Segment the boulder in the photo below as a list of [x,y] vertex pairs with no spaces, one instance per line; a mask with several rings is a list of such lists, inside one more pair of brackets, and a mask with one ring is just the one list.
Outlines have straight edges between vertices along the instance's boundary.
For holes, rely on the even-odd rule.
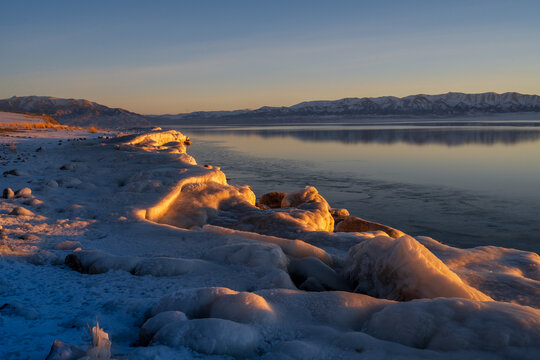
[[34,214],[33,212],[23,207],[16,207],[16,208],[12,210],[9,214],[9,215],[20,216],[33,216]]
[[3,191],[3,198],[5,199],[9,199],[14,198],[15,194],[13,190],[10,188],[5,188]]
[[271,192],[262,195],[259,201],[260,204],[268,206],[270,208],[281,208],[281,204],[283,199],[287,195],[286,193],[278,192]]
[[344,218],[350,216],[350,214],[348,210],[343,208],[333,208],[331,209],[330,210],[330,214],[335,218]]
[[86,352],[78,347],[74,345],[65,343],[59,340],[55,340],[47,357],[46,356],[46,360],[74,360],[79,359],[85,356]]
[[25,187],[15,192],[15,197],[25,197],[27,198],[32,197],[32,192],[30,188],[26,187]]
[[358,217],[353,216],[349,216],[344,218],[344,220],[338,223],[335,230],[337,232],[358,232],[379,231],[383,231],[393,238],[398,238],[407,234],[388,226],[381,224],[365,220]]

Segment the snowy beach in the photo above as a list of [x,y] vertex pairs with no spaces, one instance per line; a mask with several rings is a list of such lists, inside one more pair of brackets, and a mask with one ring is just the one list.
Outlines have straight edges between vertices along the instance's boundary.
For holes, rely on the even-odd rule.
[[[386,358],[427,359],[536,359],[540,353],[540,257],[534,252],[491,246],[463,249],[447,246],[425,235],[412,237],[397,229],[361,219],[363,215],[333,208],[313,185],[287,193],[276,192],[259,200],[248,185],[228,185],[225,173],[211,164],[199,164],[189,153],[190,140],[181,131],[165,130],[90,133],[84,130],[33,129],[0,132],[3,198],[0,204],[0,337],[0,359],[45,359],[109,358],[118,359],[234,358],[295,359],[381,359]],[[90,330],[98,325],[104,330],[91,341]]]

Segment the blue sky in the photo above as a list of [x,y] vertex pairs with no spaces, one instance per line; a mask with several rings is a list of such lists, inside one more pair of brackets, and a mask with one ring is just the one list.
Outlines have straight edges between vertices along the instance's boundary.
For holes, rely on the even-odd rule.
[[0,19],[0,97],[35,95],[82,98],[142,113],[175,113],[200,110],[254,108],[266,105],[290,105],[306,100],[389,95],[402,96],[418,93],[509,91],[540,94],[540,1],[530,1],[215,1],[2,1]]

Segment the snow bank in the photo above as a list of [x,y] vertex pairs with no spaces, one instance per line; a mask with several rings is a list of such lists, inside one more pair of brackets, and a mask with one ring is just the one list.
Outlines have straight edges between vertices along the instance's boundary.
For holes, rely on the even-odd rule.
[[540,343],[540,311],[529,307],[525,307],[512,304],[491,302],[481,302],[462,299],[436,299],[431,301],[421,300],[393,304],[374,314],[368,322],[366,329],[367,333],[381,339],[397,342],[411,347],[433,349],[448,351],[470,349],[494,352],[500,352],[506,356],[521,358],[526,354],[533,355],[539,351],[538,347]]
[[[305,343],[323,344],[323,352],[337,345],[336,353],[349,349],[354,353],[360,349],[371,348],[377,354],[387,351],[404,355],[409,354],[415,357],[446,357],[443,353],[424,350],[448,351],[448,358],[494,358],[500,354],[509,358],[525,358],[537,352],[540,341],[540,310],[513,304],[457,299],[415,300],[401,303],[353,293],[339,291],[316,293],[275,289],[258,291],[254,293],[233,291],[226,288],[203,288],[181,291],[167,296],[156,305],[152,312],[156,314],[152,321],[160,324],[161,330],[157,331],[152,341],[171,346],[187,346],[199,352],[243,356],[261,348],[263,343],[273,344],[269,354],[307,354],[300,348],[296,348],[290,344],[301,345]],[[189,311],[191,320],[176,320],[172,317],[166,321],[159,314],[170,313],[171,308]],[[214,336],[222,351],[213,350],[201,334]],[[214,334],[212,330],[237,331],[244,340],[239,343],[240,336],[229,337],[224,334]],[[229,349],[238,347],[243,350],[234,352]],[[237,327],[242,324],[250,324],[250,327]]]
[[345,260],[343,274],[355,285],[355,291],[368,294],[374,296],[397,300],[409,300],[419,298],[456,297],[486,301],[492,300],[490,297],[466,284],[439,259],[412,237],[406,236],[396,239],[385,236],[379,236],[362,242],[350,249]]
[[207,318],[203,319],[195,319],[187,321],[175,321],[168,324],[158,331],[152,341],[172,347],[188,347],[196,351],[204,354],[227,355],[235,357],[246,357],[254,354],[256,349],[259,345],[260,339],[259,333],[251,326],[227,320],[212,318]]
[[183,289],[162,298],[152,309],[152,315],[156,315],[165,311],[181,311],[191,318],[209,317],[210,308],[214,301],[220,297],[227,294],[237,294],[238,292],[227,288],[219,287],[207,287],[209,288]]
[[468,249],[461,249],[448,246],[428,237],[417,237],[418,241],[431,251],[439,258],[452,270],[468,283],[498,301],[505,301],[540,308],[540,256],[536,253],[492,246],[484,246]]
[[243,242],[225,245],[216,247],[209,250],[205,253],[204,258],[210,260],[226,264],[241,265],[245,265],[254,267],[275,268],[285,270],[287,267],[288,259],[279,246],[269,243],[262,243],[253,241],[251,242]]
[[232,236],[249,239],[271,243],[280,247],[283,251],[283,252],[289,256],[297,258],[314,257],[329,265],[334,263],[333,257],[322,249],[309,244],[300,240],[291,240],[282,238],[243,231],[234,230],[211,225],[205,225],[202,230],[205,232],[222,235]]
[[170,276],[182,275],[187,273],[220,271],[220,267],[216,264],[211,263],[200,259],[191,259],[162,257],[142,258],[130,256],[117,256],[94,250],[77,250],[66,257],[65,262],[72,269],[83,273],[96,274],[104,273],[113,270],[121,270],[129,272],[135,275]]
[[171,322],[182,321],[186,321],[188,320],[185,314],[179,311],[166,311],[160,313],[146,321],[141,328],[139,334],[139,344],[145,346],[149,344],[155,334],[162,328],[166,325]]

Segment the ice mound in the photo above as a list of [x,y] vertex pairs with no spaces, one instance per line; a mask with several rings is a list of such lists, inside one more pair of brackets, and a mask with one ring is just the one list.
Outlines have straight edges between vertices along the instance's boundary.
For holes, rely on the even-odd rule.
[[240,208],[254,206],[255,202],[255,196],[251,189],[247,186],[234,186],[226,185],[215,182],[207,182],[205,183],[192,183],[184,185],[177,199],[168,210],[166,214],[160,219],[160,222],[184,228],[201,227],[209,221],[217,216],[219,209],[235,207]]
[[188,347],[198,352],[206,354],[225,355],[236,357],[246,357],[254,354],[260,342],[260,335],[252,326],[222,319],[212,318],[207,318],[203,319],[195,319],[187,321],[174,321],[161,328],[153,338],[154,342],[173,347]]
[[236,294],[229,294],[219,297],[212,305],[210,311],[210,317],[219,318],[230,320],[243,323],[266,324],[276,322],[276,315],[273,309],[263,297],[254,293],[246,292],[241,292]]
[[351,248],[346,256],[343,273],[354,285],[355,291],[371,295],[400,301],[421,298],[454,297],[486,301],[492,300],[490,297],[468,285],[464,282],[431,252],[412,237],[406,236],[396,239],[385,236],[380,236],[367,240]]
[[142,258],[131,256],[117,256],[94,250],[76,250],[65,258],[65,263],[72,269],[83,273],[94,274],[98,274],[107,272],[111,270],[121,270],[129,272],[134,275],[171,276],[183,275],[187,273],[219,271],[220,267],[216,264],[206,261],[198,259],[171,258],[167,257]]
[[210,313],[210,309],[215,300],[224,295],[231,294],[236,294],[239,292],[223,287],[207,287],[209,288],[185,289],[180,290],[161,299],[152,309],[152,315],[156,315],[165,311],[181,311],[186,314],[189,318],[193,318],[208,317]]
[[163,211],[163,215],[157,218],[158,222],[185,228],[196,228],[209,224],[246,231],[291,238],[296,238],[298,233],[314,231],[333,231],[334,221],[327,203],[315,188],[311,187],[289,194],[283,200],[283,204],[296,205],[292,207],[273,209],[262,209],[256,206],[256,197],[249,186],[228,185],[223,181],[209,181],[185,184],[177,195]]
[[251,232],[241,231],[210,225],[206,225],[202,228],[204,232],[212,233],[221,235],[232,236],[248,239],[271,243],[279,246],[286,255],[296,258],[314,257],[331,266],[335,261],[335,260],[332,256],[322,249],[300,240],[293,240],[281,238],[274,236],[263,235]]
[[[399,343],[416,348],[442,350],[446,351],[471,349],[502,353],[505,357],[524,358],[523,348],[528,355],[538,354],[538,344],[540,344],[540,311],[532,308],[506,303],[482,302],[460,299],[435,299],[430,301],[424,300],[418,300],[393,304],[374,314],[367,323],[366,329],[367,333],[378,338]],[[521,348],[518,354],[517,348]]]
[[149,151],[161,151],[175,153],[186,153],[186,145],[192,144],[188,137],[175,130],[170,130],[168,131],[157,131],[146,133],[136,136],[130,136],[124,143],[124,145],[141,148],[142,150]]
[[[154,317],[147,321],[143,327],[153,324],[150,333],[155,333],[152,342],[176,347],[185,346],[206,354],[226,354],[234,356],[245,356],[261,349],[261,343],[272,344],[272,350],[267,354],[305,354],[301,349],[292,350],[287,344],[291,342],[325,344],[323,349],[334,346],[339,347],[333,351],[372,349],[380,355],[381,350],[396,354],[435,357],[444,355],[437,351],[445,351],[449,358],[491,358],[499,354],[506,358],[528,358],[537,352],[540,341],[540,310],[513,304],[453,298],[449,299],[417,300],[402,303],[349,292],[331,291],[318,293],[278,289],[261,290],[254,293],[238,292],[225,288],[201,288],[197,289],[185,289],[161,299],[152,311]],[[220,350],[216,350],[207,344],[208,339],[202,339],[202,335],[214,336]],[[214,333],[210,327],[224,331],[237,331],[242,337]],[[183,310],[188,314],[189,321],[184,319]],[[238,325],[251,325],[246,328]]]
[[139,344],[144,345],[144,346],[148,345],[155,334],[162,328],[166,325],[171,322],[180,321],[184,321],[188,320],[185,314],[179,311],[166,311],[162,312],[146,321],[141,328],[139,334]]
[[540,256],[536,253],[492,246],[484,246],[467,249],[461,249],[448,246],[428,237],[417,237],[418,241],[431,251],[439,258],[453,271],[468,283],[498,301],[506,301],[540,308]]
[[288,259],[279,246],[268,243],[263,243],[252,241],[225,245],[216,247],[209,250],[205,253],[204,258],[210,260],[228,264],[246,265],[256,267],[287,269]]

